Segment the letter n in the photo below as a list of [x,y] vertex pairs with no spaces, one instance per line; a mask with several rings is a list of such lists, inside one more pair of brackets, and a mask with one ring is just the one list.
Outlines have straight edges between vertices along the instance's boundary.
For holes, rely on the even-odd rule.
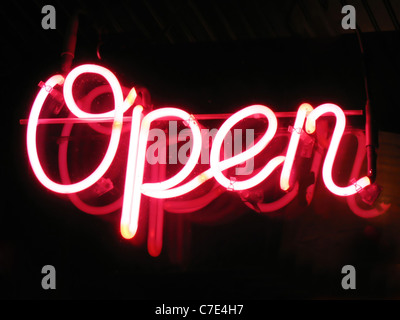
[[356,11],[353,5],[346,5],[342,7],[342,9],[341,13],[343,14],[347,13],[346,14],[342,19],[341,24],[343,29],[347,30],[348,29],[356,29]]
[[354,266],[350,265],[346,265],[342,267],[342,269],[341,273],[343,274],[347,273],[347,275],[343,277],[341,284],[343,289],[347,290],[350,289],[356,289],[356,272]]
[[42,14],[46,14],[42,19],[41,24],[43,29],[47,30],[48,29],[56,29],[56,12],[54,6],[50,5],[45,5],[44,7],[43,5],[41,12]]
[[56,272],[54,266],[50,265],[45,265],[42,269],[42,274],[46,274],[43,278],[41,284],[43,289],[47,290],[48,289],[56,289]]

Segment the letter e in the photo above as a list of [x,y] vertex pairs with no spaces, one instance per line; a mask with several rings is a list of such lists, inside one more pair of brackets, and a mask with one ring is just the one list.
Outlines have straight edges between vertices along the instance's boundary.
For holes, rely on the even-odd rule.
[[43,29],[47,30],[48,29],[56,29],[56,12],[54,6],[50,5],[45,5],[44,7],[43,5],[41,12],[42,14],[46,14],[42,19],[41,24]]
[[356,11],[353,5],[346,5],[342,7],[342,9],[341,13],[343,14],[347,13],[346,14],[342,19],[342,23],[341,21],[342,28],[346,30],[349,29],[356,29]]
[[347,275],[343,277],[341,284],[343,289],[347,290],[350,289],[356,289],[356,272],[354,266],[350,265],[346,265],[342,267],[342,269],[341,273],[343,274],[347,273]]
[[48,289],[56,289],[56,272],[54,266],[50,265],[45,265],[42,269],[42,274],[46,274],[43,278],[41,284],[43,289],[47,290]]

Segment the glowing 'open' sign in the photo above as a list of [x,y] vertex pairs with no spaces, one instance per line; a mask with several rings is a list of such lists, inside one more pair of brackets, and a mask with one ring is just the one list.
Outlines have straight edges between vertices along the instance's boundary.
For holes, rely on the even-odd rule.
[[[304,129],[307,134],[313,134],[316,128],[318,119],[325,114],[333,115],[337,120],[323,166],[322,174],[325,185],[330,192],[339,196],[351,196],[372,183],[366,175],[346,187],[337,186],[332,177],[332,170],[338,148],[346,126],[346,118],[342,109],[335,104],[327,103],[314,108],[308,104],[302,104],[298,110],[286,154],[278,156],[270,160],[254,175],[247,179],[239,181],[225,176],[223,172],[254,157],[266,148],[275,135],[278,127],[276,115],[270,108],[262,105],[252,105],[242,109],[230,116],[221,126],[215,136],[210,153],[210,168],[195,177],[185,182],[197,164],[202,146],[202,137],[198,122],[194,116],[179,108],[164,108],[156,109],[145,114],[144,108],[139,104],[134,107],[132,113],[129,147],[120,226],[121,233],[124,238],[133,238],[137,233],[142,194],[153,198],[164,199],[178,197],[195,189],[212,177],[222,186],[231,191],[241,191],[249,189],[261,183],[279,166],[283,165],[280,177],[280,188],[286,192],[294,188],[290,183],[290,177],[301,134]],[[27,131],[27,150],[31,166],[38,180],[46,187],[55,192],[65,194],[74,194],[89,188],[102,178],[114,159],[120,139],[125,112],[133,105],[137,96],[136,89],[132,88],[124,100],[121,87],[115,75],[106,68],[95,65],[88,64],[79,66],[72,70],[65,79],[60,75],[51,76],[42,87],[35,100],[30,113]],[[63,85],[63,93],[65,104],[69,111],[79,119],[94,121],[110,116],[114,121],[107,151],[98,167],[87,177],[79,182],[67,184],[57,183],[50,179],[43,169],[38,156],[36,140],[37,128],[40,112],[49,94],[56,85]],[[146,151],[150,127],[153,122],[165,118],[181,119],[191,131],[193,142],[189,158],[179,172],[164,181],[153,183],[143,183]],[[108,112],[95,114],[85,112],[78,107],[72,93],[72,88],[77,77],[86,73],[92,73],[100,75],[106,79],[111,87],[114,99],[114,109]],[[220,153],[223,141],[230,130],[240,121],[246,118],[262,118],[268,120],[268,128],[257,142],[246,150],[227,159],[221,160]]]

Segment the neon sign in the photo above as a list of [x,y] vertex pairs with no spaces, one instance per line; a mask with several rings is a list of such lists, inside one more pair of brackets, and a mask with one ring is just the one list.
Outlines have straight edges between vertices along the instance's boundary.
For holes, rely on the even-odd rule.
[[[209,168],[193,177],[193,173],[200,156],[203,137],[197,117],[179,108],[168,107],[148,111],[140,104],[135,103],[138,96],[134,86],[125,97],[119,81],[112,72],[103,67],[91,64],[85,64],[75,68],[67,76],[55,75],[43,83],[30,112],[27,129],[27,152],[32,169],[40,183],[50,190],[62,194],[68,194],[73,202],[84,211],[95,214],[103,214],[115,211],[122,205],[120,224],[121,235],[127,239],[134,238],[137,232],[143,196],[158,199],[167,199],[182,196],[191,192],[210,179],[214,179],[223,189],[233,192],[242,192],[250,190],[269,178],[272,173],[282,166],[279,183],[280,189],[286,193],[281,199],[269,204],[260,204],[261,212],[273,211],[285,206],[296,196],[299,186],[292,178],[292,171],[302,135],[314,136],[320,118],[326,116],[335,116],[335,125],[322,167],[322,178],[327,189],[335,195],[349,198],[349,205],[355,213],[363,217],[372,217],[383,213],[388,209],[388,205],[366,210],[359,208],[352,197],[372,184],[367,175],[353,181],[348,186],[338,186],[332,176],[333,168],[338,149],[346,128],[346,114],[338,105],[326,103],[314,108],[310,104],[304,103],[298,109],[286,153],[272,158],[249,178],[239,180],[232,176],[225,176],[227,170],[253,159],[264,150],[276,136],[278,125],[276,113],[265,105],[253,105],[246,107],[227,117],[215,135],[210,149]],[[67,144],[60,145],[59,164],[62,183],[56,182],[49,178],[42,166],[37,149],[37,127],[41,120],[39,116],[49,95],[56,86],[63,86],[63,97],[65,105],[74,118],[67,118],[72,122],[95,123],[101,121],[112,121],[112,127],[108,147],[101,162],[94,171],[85,178],[72,184],[67,171]],[[144,182],[146,153],[151,125],[157,121],[177,120],[182,122],[190,132],[192,142],[190,152],[186,162],[180,170],[172,176],[158,182]],[[122,200],[102,207],[96,207],[85,204],[76,194],[91,187],[102,178],[114,160],[116,155],[126,114],[131,108],[130,131],[124,189]],[[101,113],[92,113],[83,111],[76,102],[73,93],[73,88],[79,76],[87,73],[96,74],[104,78],[112,89],[114,109]],[[259,139],[245,150],[225,159],[221,159],[222,146],[229,132],[242,120],[249,118],[268,123],[268,127]],[[149,249],[150,255],[159,255],[162,245],[162,224],[155,223],[152,243]],[[359,160],[357,165],[353,167],[352,178],[358,177],[361,166]],[[73,125],[64,127],[62,135],[68,136]],[[363,156],[363,151],[360,147],[357,152],[357,159]],[[158,208],[158,219],[162,219],[163,208]],[[216,196],[208,195],[210,201]],[[250,203],[249,208],[255,208]],[[363,140],[362,134],[358,139]]]

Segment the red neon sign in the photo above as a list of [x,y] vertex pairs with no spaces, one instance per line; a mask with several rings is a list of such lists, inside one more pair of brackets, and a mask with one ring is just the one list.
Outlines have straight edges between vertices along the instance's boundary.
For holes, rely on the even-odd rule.
[[[278,167],[282,166],[280,177],[280,189],[287,192],[282,198],[270,204],[262,204],[262,211],[274,211],[286,205],[296,196],[299,186],[291,180],[292,169],[299,144],[301,134],[313,135],[318,125],[318,119],[323,116],[335,116],[336,122],[322,168],[322,176],[326,188],[335,195],[348,198],[349,205],[355,213],[363,217],[372,217],[383,213],[388,209],[389,205],[383,205],[378,209],[359,209],[351,197],[372,184],[368,177],[364,176],[346,186],[337,185],[332,176],[333,167],[338,149],[346,127],[346,117],[344,111],[335,104],[327,103],[314,108],[308,104],[302,104],[298,109],[286,153],[272,158],[257,172],[247,179],[239,180],[224,175],[224,171],[252,159],[266,148],[276,135],[278,124],[276,114],[265,105],[252,105],[244,108],[229,116],[216,133],[210,151],[209,168],[193,178],[187,179],[195,168],[200,156],[203,139],[198,120],[192,115],[181,109],[175,108],[160,108],[147,112],[142,105],[135,105],[132,110],[129,146],[120,224],[121,235],[127,239],[133,238],[137,233],[142,196],[160,199],[174,198],[189,193],[210,179],[215,179],[225,190],[242,192],[258,185],[267,179]],[[65,78],[60,75],[51,76],[42,87],[33,104],[28,121],[27,134],[27,148],[30,164],[38,180],[48,189],[60,194],[69,194],[72,201],[84,211],[95,214],[103,214],[117,210],[121,204],[117,202],[101,207],[96,207],[85,204],[76,194],[92,186],[101,179],[114,160],[120,140],[124,119],[124,114],[133,106],[138,95],[133,87],[125,98],[118,80],[108,69],[95,65],[87,64],[76,67]],[[75,121],[94,122],[110,118],[113,123],[107,151],[97,168],[87,177],[76,183],[71,183],[66,168],[66,145],[60,146],[59,157],[60,172],[62,181],[70,183],[58,183],[50,179],[44,170],[38,156],[36,139],[40,113],[49,94],[55,86],[63,86],[63,96],[66,106],[75,117]],[[175,175],[159,182],[144,183],[145,160],[150,128],[155,121],[171,119],[182,121],[190,131],[192,140],[191,152],[185,164]],[[105,78],[111,88],[114,99],[114,110],[102,113],[88,113],[79,108],[73,96],[72,89],[77,78],[84,73],[97,74]],[[244,151],[221,161],[221,149],[225,138],[238,122],[247,118],[261,119],[268,122],[268,127],[258,141]],[[162,245],[162,224],[158,224],[152,244],[153,248],[148,251],[153,255],[158,255]],[[353,166],[352,177],[358,177],[361,165]],[[68,135],[71,129],[64,126],[63,135]],[[363,150],[358,149],[357,158],[363,157]]]

